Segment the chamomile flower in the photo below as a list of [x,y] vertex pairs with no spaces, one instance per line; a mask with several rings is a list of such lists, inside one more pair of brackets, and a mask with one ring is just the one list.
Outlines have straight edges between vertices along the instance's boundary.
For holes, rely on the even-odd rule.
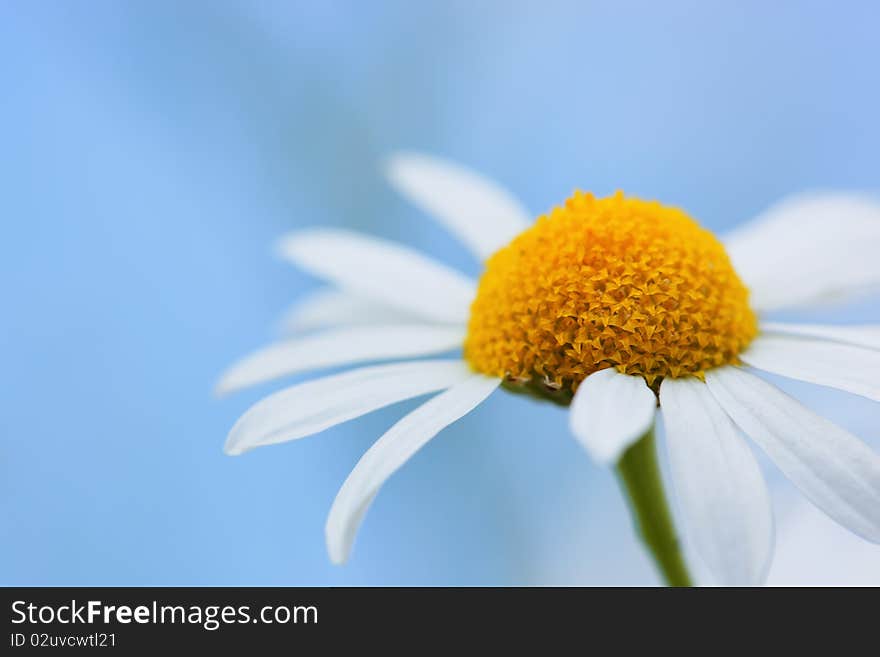
[[[329,514],[325,533],[331,559],[339,564],[348,558],[358,526],[383,483],[428,441],[501,387],[569,406],[571,431],[597,463],[617,467],[635,507],[656,507],[638,517],[643,535],[655,554],[664,550],[662,487],[652,460],[655,415],[662,414],[672,482],[687,537],[719,584],[762,583],[772,555],[774,520],[762,473],[742,434],[752,439],[809,500],[838,523],[870,541],[880,542],[880,457],[855,436],[819,416],[753,373],[752,368],[880,400],[880,326],[806,325],[764,321],[765,312],[805,306],[880,288],[880,203],[846,193],[803,196],[784,201],[720,241],[680,209],[623,195],[600,198],[579,192],[536,220],[507,192],[473,172],[433,158],[409,154],[392,157],[387,170],[392,184],[456,235],[485,265],[478,283],[403,246],[339,229],[311,229],[287,235],[279,251],[296,266],[332,284],[294,309],[285,322],[301,334],[264,348],[234,365],[218,383],[221,393],[308,370],[389,360],[289,387],[256,403],[234,425],[224,447],[229,454],[301,438],[391,404],[430,393],[439,393],[395,424],[364,454],[338,493]],[[424,359],[461,348],[463,358]]]

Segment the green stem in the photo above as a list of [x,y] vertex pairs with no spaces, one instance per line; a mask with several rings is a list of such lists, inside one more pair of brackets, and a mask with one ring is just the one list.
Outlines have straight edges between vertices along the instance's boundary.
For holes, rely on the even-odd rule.
[[657,458],[653,427],[627,450],[619,462],[617,468],[621,484],[624,489],[639,535],[649,551],[668,586],[692,586],[692,581],[685,564],[665,494]]

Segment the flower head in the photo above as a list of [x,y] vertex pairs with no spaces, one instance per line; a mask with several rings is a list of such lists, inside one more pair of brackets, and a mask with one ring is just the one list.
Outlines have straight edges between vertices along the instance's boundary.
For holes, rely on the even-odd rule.
[[[597,463],[613,465],[652,427],[660,404],[672,479],[688,538],[719,584],[756,584],[763,580],[773,551],[773,517],[761,470],[741,433],[748,435],[819,509],[868,541],[880,542],[880,457],[856,437],[815,414],[752,372],[750,368],[848,391],[880,402],[880,327],[788,324],[764,320],[765,313],[880,289],[880,204],[869,198],[845,194],[797,197],[782,203],[720,242],[680,210],[618,194],[601,200],[580,192],[535,222],[508,192],[470,171],[432,158],[404,154],[393,159],[388,174],[394,185],[458,236],[486,265],[479,284],[400,245],[339,230],[305,230],[282,239],[281,252],[296,265],[334,285],[300,304],[287,319],[297,333],[242,360],[225,373],[217,389],[227,391],[286,375],[326,367],[399,358],[399,362],[363,367],[289,387],[257,403],[240,418],[227,437],[226,452],[236,454],[264,445],[301,438],[395,402],[431,393],[438,394],[391,427],[364,455],[335,497],[326,526],[327,547],[335,563],[347,560],[356,531],[383,483],[431,438],[477,406],[500,386],[536,392],[570,407],[571,431]],[[464,359],[408,360],[463,347]]]
[[757,319],[748,302],[748,291],[736,273],[721,243],[681,210],[617,194],[603,199],[578,192],[561,206],[538,218],[535,223],[488,259],[472,305],[464,354],[476,371],[526,383],[537,377],[550,389],[573,393],[582,380],[599,370],[614,366],[620,373],[643,376],[650,387],[657,386],[664,377],[701,376],[708,369],[738,362],[738,356],[757,333]]

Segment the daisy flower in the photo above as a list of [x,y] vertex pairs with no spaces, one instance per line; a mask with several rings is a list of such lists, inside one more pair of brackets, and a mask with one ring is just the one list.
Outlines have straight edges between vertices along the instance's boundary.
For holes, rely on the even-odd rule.
[[[459,166],[422,155],[402,154],[391,158],[386,171],[393,186],[458,237],[485,265],[478,283],[401,245],[339,229],[307,229],[283,237],[278,248],[287,260],[331,285],[298,305],[285,320],[295,335],[246,357],[226,372],[218,386],[220,393],[309,370],[387,360],[292,386],[257,402],[232,427],[224,449],[230,454],[304,437],[402,400],[438,393],[387,430],[360,459],[334,500],[325,529],[329,556],[339,564],[348,558],[357,529],[384,482],[436,434],[474,409],[499,387],[569,407],[571,432],[596,462],[616,468],[639,531],[668,584],[690,584],[666,501],[653,435],[656,416],[662,414],[671,480],[686,536],[719,585],[753,585],[763,582],[772,556],[774,531],[770,501],[760,468],[742,434],[754,441],[813,504],[846,528],[872,542],[880,542],[880,457],[858,438],[816,414],[754,373],[755,369],[880,400],[880,327],[780,323],[763,320],[764,313],[825,302],[880,288],[880,203],[847,193],[802,196],[783,201],[720,241],[680,209],[619,194],[603,199],[579,192],[536,220],[513,196],[493,183]],[[460,348],[461,358],[426,359]]]

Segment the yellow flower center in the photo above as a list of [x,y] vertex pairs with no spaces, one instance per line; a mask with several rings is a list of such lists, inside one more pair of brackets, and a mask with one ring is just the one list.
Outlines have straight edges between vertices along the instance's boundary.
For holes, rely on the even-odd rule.
[[664,377],[701,376],[707,369],[738,362],[737,356],[757,334],[757,319],[748,302],[748,291],[736,273],[721,243],[680,209],[617,194],[605,199],[577,192],[560,207],[556,207],[488,260],[472,306],[464,352],[467,360],[476,371],[507,378],[508,383],[538,386],[542,392],[571,395],[585,376],[611,366],[624,373],[643,376],[654,389]]

